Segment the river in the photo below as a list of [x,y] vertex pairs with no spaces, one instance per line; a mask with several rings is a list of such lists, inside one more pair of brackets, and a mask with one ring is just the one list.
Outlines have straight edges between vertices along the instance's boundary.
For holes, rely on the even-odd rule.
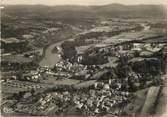
[[43,57],[39,64],[41,66],[55,67],[54,66],[55,64],[61,60],[61,58],[59,52],[52,52],[52,51],[54,48],[59,46],[60,47],[63,42],[69,40],[67,41],[72,41],[75,39],[68,39],[66,40],[57,42],[50,45],[44,50],[43,49],[44,54],[43,52]]
[[[39,64],[41,66],[55,67],[54,66],[55,64],[60,61],[61,58],[59,53],[55,53],[55,51],[53,54],[52,50],[57,46],[60,46],[64,41],[60,41],[56,43],[54,43],[50,45],[43,51],[44,53],[43,52],[43,57]],[[144,30],[145,31],[149,30],[150,27],[143,23],[143,24],[140,25],[144,27],[143,31]],[[68,41],[72,41],[75,39],[68,39]]]
[[54,66],[55,64],[60,61],[61,57],[60,58],[60,54],[54,52],[53,54],[52,50],[57,46],[60,46],[63,42],[62,40],[61,42],[58,42],[50,45],[46,48],[47,49],[43,51],[46,51],[42,54],[44,54],[42,59],[39,64],[41,66],[55,67]]
[[144,23],[142,23],[141,26],[144,27],[143,31],[146,31],[150,29],[150,26]]

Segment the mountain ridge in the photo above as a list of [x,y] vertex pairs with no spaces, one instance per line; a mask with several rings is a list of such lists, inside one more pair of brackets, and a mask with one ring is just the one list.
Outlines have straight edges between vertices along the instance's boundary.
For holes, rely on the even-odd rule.
[[[52,16],[52,18],[60,17],[64,18],[62,17],[77,17],[81,18],[88,17],[96,17],[100,16],[109,18],[112,17],[166,17],[166,12],[164,8],[166,6],[162,5],[132,5],[114,4],[110,4],[106,5],[96,6],[91,6],[73,5],[60,5],[56,6],[38,5],[8,5],[4,6],[5,8],[1,11],[5,14],[10,15],[21,16],[26,17],[27,14],[33,14],[38,16],[39,13],[42,17],[50,16],[48,17]],[[72,14],[72,16],[69,15]]]

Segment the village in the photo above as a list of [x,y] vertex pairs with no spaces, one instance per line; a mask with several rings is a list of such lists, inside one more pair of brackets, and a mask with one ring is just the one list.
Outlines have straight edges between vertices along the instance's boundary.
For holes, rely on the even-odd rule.
[[29,115],[36,116],[96,116],[119,117],[131,117],[149,116],[150,113],[159,114],[157,110],[164,110],[166,106],[166,97],[167,51],[167,23],[165,18],[146,18],[132,17],[128,16],[124,17],[111,18],[93,17],[76,18],[68,19],[59,17],[55,19],[52,15],[48,18],[44,15],[39,16],[39,20],[33,19],[35,15],[26,16],[22,14],[14,17],[11,11],[4,14],[3,18],[7,18],[2,25],[3,28],[1,42],[1,79],[0,79],[2,91],[1,108],[2,115],[8,115],[25,116]]

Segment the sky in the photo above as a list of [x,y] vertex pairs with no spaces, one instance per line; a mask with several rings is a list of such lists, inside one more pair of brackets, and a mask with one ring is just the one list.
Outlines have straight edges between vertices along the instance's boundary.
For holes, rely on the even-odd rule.
[[36,4],[51,5],[103,5],[107,4],[118,3],[127,5],[142,4],[167,4],[167,0],[1,0],[2,4]]

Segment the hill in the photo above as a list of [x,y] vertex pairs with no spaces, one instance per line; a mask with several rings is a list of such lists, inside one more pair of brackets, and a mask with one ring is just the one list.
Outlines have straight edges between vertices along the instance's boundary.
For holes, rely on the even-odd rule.
[[68,18],[76,19],[85,18],[91,18],[104,17],[108,18],[117,17],[130,17],[134,18],[139,17],[143,18],[154,17],[158,18],[161,17],[166,17],[165,11],[163,5],[130,5],[132,6],[117,4],[108,4],[110,5],[96,6],[82,6],[72,5],[58,6],[54,6],[34,5],[6,5],[4,9],[2,11],[3,14],[2,17],[3,18],[7,16],[14,16],[20,18],[39,18],[37,19],[44,18]]

